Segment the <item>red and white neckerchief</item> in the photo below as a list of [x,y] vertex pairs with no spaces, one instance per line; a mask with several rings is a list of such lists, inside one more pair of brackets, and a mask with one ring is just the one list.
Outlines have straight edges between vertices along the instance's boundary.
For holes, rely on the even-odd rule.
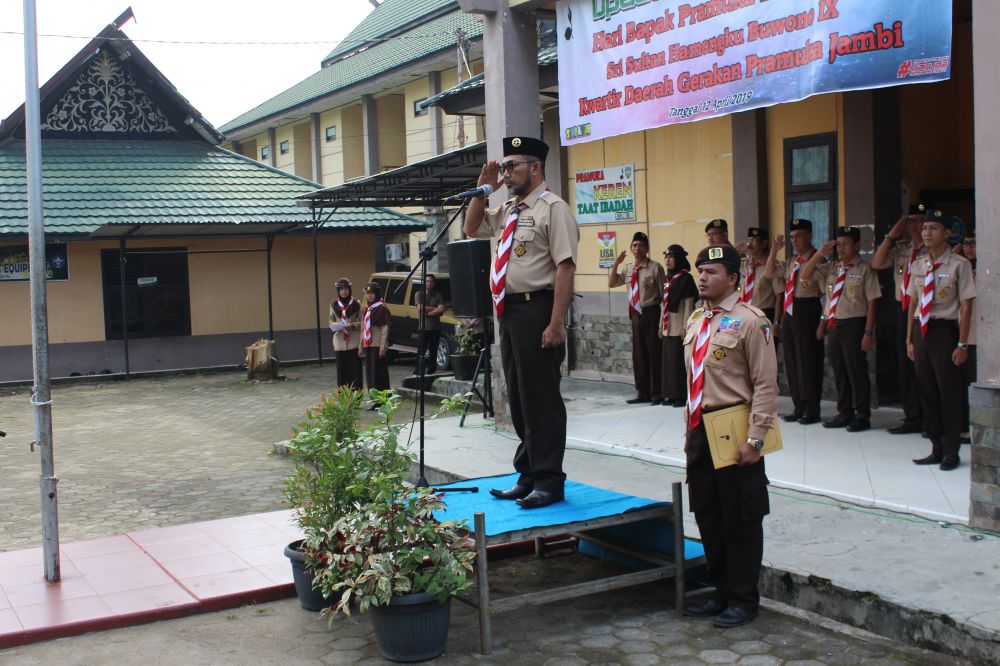
[[689,272],[687,269],[680,269],[668,276],[664,284],[662,299],[662,329],[666,330],[668,326],[668,303],[671,286],[674,280]]
[[507,271],[511,252],[513,237],[520,213],[527,206],[523,202],[513,206],[505,222],[497,247],[497,254],[491,270],[490,282],[492,297],[498,318],[503,314]]
[[792,269],[786,281],[784,295],[784,310],[787,315],[791,316],[793,312],[795,285],[797,274],[802,264],[809,260],[804,257],[797,257],[793,263]]
[[344,326],[342,335],[345,340],[349,340],[349,320],[346,314],[352,305],[358,301],[352,297],[346,307],[338,300],[338,306],[340,310],[340,320],[342,325]]
[[641,310],[639,298],[639,291],[638,276],[640,268],[637,263],[635,264],[630,278],[629,295],[629,312],[630,316],[635,315],[637,316],[641,314]]
[[363,346],[368,349],[372,344],[372,331],[371,318],[373,310],[383,305],[382,301],[377,301],[377,302],[370,304],[366,310],[363,323]]
[[942,264],[941,262],[932,263],[928,254],[927,263],[929,271],[925,274],[919,313],[919,324],[922,337],[926,336],[934,294],[935,273]]
[[688,392],[687,412],[688,416],[688,429],[692,430],[701,422],[702,402],[704,383],[704,362],[709,343],[711,318],[722,310],[719,306],[709,310],[706,306],[703,310],[703,316],[700,328],[695,340],[694,348],[692,353]]
[[918,256],[919,248],[914,246],[911,251],[909,260],[905,266],[900,288],[900,298],[901,306],[904,311],[908,310],[910,301],[909,289],[912,273],[912,268]]
[[754,294],[756,270],[760,265],[759,263],[752,260],[748,261],[748,271],[742,294],[742,302],[751,303]]
[[830,299],[828,318],[828,327],[832,328],[836,328],[836,311],[846,278],[847,271],[854,267],[854,263],[840,266]]

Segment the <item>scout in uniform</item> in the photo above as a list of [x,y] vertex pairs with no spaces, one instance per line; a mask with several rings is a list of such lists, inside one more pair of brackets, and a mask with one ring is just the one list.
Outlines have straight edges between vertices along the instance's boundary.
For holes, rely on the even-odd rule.
[[895,287],[897,359],[899,389],[904,419],[902,423],[887,429],[892,434],[920,433],[923,429],[923,420],[921,404],[913,363],[907,354],[907,338],[909,314],[909,287],[912,281],[913,266],[926,251],[921,236],[921,229],[926,208],[921,202],[910,206],[908,214],[901,217],[887,234],[877,249],[872,261],[873,267],[878,270],[892,267]]
[[[418,351],[418,364],[425,363],[426,374],[434,374],[437,369],[437,352],[440,340],[441,317],[446,310],[442,294],[436,290],[436,279],[434,275],[428,274],[425,279],[424,291],[417,293],[415,298],[419,311],[424,310],[424,337]],[[420,367],[416,367],[414,373],[419,374]]]
[[[789,224],[792,247],[795,257],[787,262],[784,271],[784,289],[780,305],[776,313],[775,327],[779,329],[784,350],[785,367],[794,408],[793,413],[782,416],[785,421],[796,421],[804,425],[818,423],[820,419],[820,400],[822,391],[824,346],[822,339],[816,336],[822,314],[821,285],[814,279],[806,279],[799,272],[816,251],[812,244],[812,222],[805,219],[792,219]],[[784,244],[784,236],[780,235],[773,240],[764,272],[765,279],[778,275],[776,254]]]
[[465,215],[464,230],[468,237],[496,237],[498,241],[491,272],[491,290],[498,321],[502,359],[513,425],[521,441],[514,456],[514,466],[520,475],[516,484],[508,490],[490,489],[493,497],[517,501],[522,508],[539,508],[562,500],[565,477],[562,467],[566,438],[566,410],[560,392],[560,366],[567,352],[565,319],[571,298],[579,238],[578,226],[567,203],[550,191],[544,181],[544,164],[549,148],[543,141],[528,137],[508,137],[503,139],[504,162],[490,161],[482,169],[478,185],[505,186],[513,197],[498,209],[486,210],[485,198],[472,199]]
[[[365,381],[369,390],[373,389],[386,390],[390,388],[387,353],[389,337],[389,329],[391,318],[389,310],[382,300],[382,289],[380,283],[370,282],[365,289],[366,305],[362,315],[361,346],[358,350],[358,357],[364,360]],[[374,404],[369,408],[373,411],[378,407]]]
[[[773,324],[775,318],[776,304],[783,287],[780,277],[764,278],[764,270],[768,257],[770,244],[766,230],[760,227],[749,227],[746,243],[746,254],[741,261],[741,277],[742,281],[741,294],[742,300],[762,310]],[[776,276],[784,273],[784,263],[776,259],[774,270]]]
[[[758,583],[763,551],[763,517],[769,513],[768,482],[761,453],[766,432],[773,427],[776,416],[778,391],[776,358],[770,322],[759,309],[742,301],[738,291],[740,255],[730,244],[704,248],[697,257],[698,289],[704,303],[689,319],[684,342],[688,373],[687,429],[685,446],[690,505],[698,524],[707,560],[709,577],[716,590],[704,603],[687,607],[684,614],[696,617],[713,617],[716,627],[735,627],[751,621],[757,616],[759,601]],[[748,439],[737,446],[737,464],[714,469],[702,415],[736,405],[749,405]]]
[[[977,330],[978,310],[977,301],[973,300],[968,340],[968,359],[964,366],[967,385],[971,385],[977,381]],[[970,263],[974,280],[976,276],[977,264],[976,241],[975,231],[971,229],[966,231],[962,246],[962,255],[966,257]],[[963,444],[971,443],[969,413],[967,408],[963,420],[963,432],[961,440]]]
[[697,287],[690,271],[690,264],[687,258],[688,254],[682,246],[674,244],[669,246],[664,254],[667,276],[663,286],[662,315],[659,334],[662,339],[662,357],[661,378],[664,398],[663,404],[667,406],[682,407],[686,404],[686,377],[683,342],[687,322],[694,310],[698,294]]
[[658,333],[660,327],[662,292],[666,277],[663,266],[649,258],[648,238],[644,232],[635,232],[630,248],[634,258],[633,262],[622,265],[626,255],[624,251],[619,254],[608,275],[608,287],[613,288],[623,285],[628,285],[628,307],[632,336],[632,362],[637,397],[625,401],[630,404],[651,402],[654,406],[662,402],[661,382],[662,346]]
[[[876,272],[868,262],[859,258],[860,230],[853,227],[839,227],[836,232],[836,240],[825,243],[801,269],[802,277],[809,280],[814,275],[825,288],[824,318],[817,333],[826,339],[834,372],[837,391],[837,416],[822,424],[827,428],[845,428],[852,433],[870,429],[871,403],[871,388],[868,370],[868,354],[874,347],[874,332],[877,313],[877,301],[882,295]],[[818,265],[821,258],[829,257],[835,247],[839,258],[837,262]]]
[[730,244],[728,232],[728,224],[726,220],[721,218],[711,220],[706,226],[705,229],[706,238],[709,245],[713,245]]
[[910,288],[908,354],[914,362],[924,417],[924,427],[932,445],[931,455],[913,461],[918,465],[939,464],[941,470],[948,471],[958,468],[962,417],[968,401],[963,365],[967,362],[969,333],[972,307],[976,294],[971,265],[966,258],[953,252],[948,244],[948,236],[957,221],[935,209],[927,209],[922,229],[922,238],[928,252],[915,263]]
[[339,297],[330,303],[329,314],[329,324],[332,334],[332,342],[335,355],[338,387],[347,386],[360,391],[363,387],[363,378],[360,359],[358,353],[361,337],[361,305],[352,295],[352,283],[346,277],[336,280],[335,286]]

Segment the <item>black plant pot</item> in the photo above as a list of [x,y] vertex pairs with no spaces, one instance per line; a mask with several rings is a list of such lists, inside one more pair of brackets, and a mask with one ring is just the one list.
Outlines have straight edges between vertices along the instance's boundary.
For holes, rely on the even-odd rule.
[[305,564],[305,553],[299,549],[304,540],[297,540],[285,547],[284,553],[291,561],[294,585],[302,608],[311,611],[320,611],[334,604],[328,600],[321,591],[313,587],[314,576]]
[[425,593],[410,594],[394,596],[388,606],[374,606],[370,608],[377,644],[381,653],[387,659],[399,662],[414,662],[432,659],[444,653],[450,622],[450,598],[443,603]]
[[470,381],[473,377],[476,363],[478,359],[478,355],[465,355],[453,354],[451,357],[451,365],[455,380]]

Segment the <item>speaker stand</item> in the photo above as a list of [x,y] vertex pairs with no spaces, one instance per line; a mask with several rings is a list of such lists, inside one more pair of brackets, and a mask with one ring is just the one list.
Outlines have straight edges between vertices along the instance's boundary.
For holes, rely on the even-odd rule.
[[[491,383],[492,369],[490,345],[485,342],[493,337],[490,334],[490,327],[486,325],[486,333],[484,333],[484,343],[479,355],[472,380],[471,393],[481,401],[483,408],[483,418],[495,418],[494,406]],[[472,398],[470,395],[465,401],[460,422],[460,428],[464,426]],[[477,386],[480,373],[484,379],[482,393]]]

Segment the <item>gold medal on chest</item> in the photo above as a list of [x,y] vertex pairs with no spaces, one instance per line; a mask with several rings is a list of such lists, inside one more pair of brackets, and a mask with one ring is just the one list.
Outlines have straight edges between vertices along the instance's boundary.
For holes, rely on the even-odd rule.
[[943,287],[945,288],[941,288],[938,292],[938,295],[940,299],[947,299],[949,295],[949,290],[947,287]]
[[852,297],[856,296],[858,292],[858,287],[856,286],[853,286],[849,287],[849,292]]
[[526,253],[526,248],[522,245],[520,245],[515,248],[514,252],[516,256],[521,257]]
[[721,348],[717,348],[713,353],[714,357],[718,360],[723,360],[726,356],[725,349]]

